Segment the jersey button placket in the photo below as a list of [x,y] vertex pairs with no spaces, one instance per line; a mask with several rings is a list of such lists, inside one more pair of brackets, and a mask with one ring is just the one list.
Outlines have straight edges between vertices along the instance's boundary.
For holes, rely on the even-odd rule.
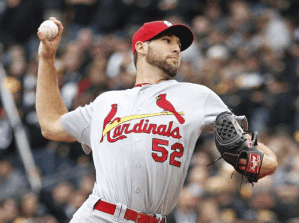
[[[140,183],[140,178],[144,177],[143,176],[143,167],[141,163],[142,159],[140,161],[140,155],[141,157],[143,153],[141,145],[143,140],[141,134],[136,132],[132,132],[131,134],[133,142],[133,151],[134,151],[132,155],[133,160],[132,161],[134,162],[132,172],[132,180],[133,178],[132,185],[132,202],[138,205],[142,205],[141,199],[139,197],[143,195],[143,191],[139,188],[142,188],[142,183]],[[145,94],[143,90],[140,90],[135,100],[136,100],[134,104],[133,111],[132,113],[136,115],[140,115],[143,111],[144,103],[144,96]],[[134,124],[139,123],[141,119],[136,119],[135,121],[134,119]]]

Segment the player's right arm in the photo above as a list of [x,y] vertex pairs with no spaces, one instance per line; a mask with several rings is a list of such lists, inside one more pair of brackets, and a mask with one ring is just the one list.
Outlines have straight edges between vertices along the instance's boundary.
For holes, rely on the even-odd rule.
[[76,139],[68,134],[64,129],[61,124],[61,116],[67,113],[68,111],[64,104],[59,90],[57,77],[56,73],[55,62],[55,56],[58,46],[60,42],[63,31],[63,27],[61,23],[54,18],[49,18],[54,21],[58,27],[59,31],[57,36],[51,40],[47,40],[40,31],[37,34],[41,42],[40,43],[38,54],[39,58],[38,77],[36,95],[36,110],[39,122],[43,136],[48,139],[58,141],[76,141]]

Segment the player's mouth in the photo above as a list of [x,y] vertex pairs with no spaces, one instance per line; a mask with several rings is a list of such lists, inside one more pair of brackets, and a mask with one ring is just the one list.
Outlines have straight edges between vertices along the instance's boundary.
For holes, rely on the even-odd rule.
[[178,58],[176,57],[169,57],[170,61],[176,63],[178,63]]

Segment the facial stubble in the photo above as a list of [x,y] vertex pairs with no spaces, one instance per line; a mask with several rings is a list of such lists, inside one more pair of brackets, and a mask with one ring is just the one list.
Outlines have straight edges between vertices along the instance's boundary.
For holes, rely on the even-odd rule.
[[166,59],[162,58],[162,55],[157,52],[158,53],[154,53],[154,50],[149,46],[148,50],[148,54],[146,56],[146,61],[150,64],[159,68],[163,70],[167,75],[171,77],[175,77],[177,75],[178,71],[178,66],[175,65],[167,62]]

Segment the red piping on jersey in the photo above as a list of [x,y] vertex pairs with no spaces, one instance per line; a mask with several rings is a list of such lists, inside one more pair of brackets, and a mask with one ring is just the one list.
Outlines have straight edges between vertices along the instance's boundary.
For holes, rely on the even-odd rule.
[[137,84],[133,87],[141,87],[145,85],[149,85],[149,83],[139,83],[141,84]]

